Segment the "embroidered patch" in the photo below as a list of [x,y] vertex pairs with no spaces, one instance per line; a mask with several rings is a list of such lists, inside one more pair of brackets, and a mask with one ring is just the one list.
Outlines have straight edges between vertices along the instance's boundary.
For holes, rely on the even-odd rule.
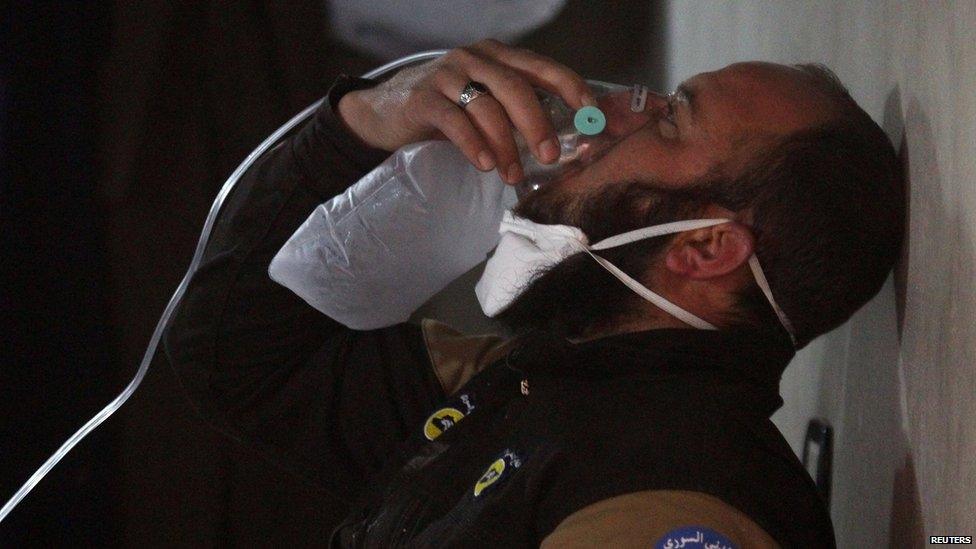
[[519,468],[522,464],[521,460],[513,451],[506,449],[502,456],[493,462],[478,480],[474,487],[474,496],[478,497],[484,490],[498,481],[505,475],[508,470]]
[[654,545],[655,549],[739,549],[728,537],[711,529],[700,526],[683,526],[667,533]]
[[500,479],[506,468],[506,463],[503,458],[499,458],[489,466],[489,467],[476,483],[474,489],[474,495],[479,496],[483,490]]
[[445,431],[452,427],[459,421],[465,417],[465,414],[456,408],[447,407],[438,410],[431,415],[424,424],[423,431],[424,435],[428,440],[433,441]]

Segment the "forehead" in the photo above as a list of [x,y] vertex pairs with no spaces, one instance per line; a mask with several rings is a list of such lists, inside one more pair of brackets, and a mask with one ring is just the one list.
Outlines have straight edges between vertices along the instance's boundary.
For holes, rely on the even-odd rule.
[[694,93],[702,125],[715,137],[724,136],[733,138],[744,133],[783,134],[813,125],[825,119],[829,109],[829,100],[818,91],[810,76],[798,69],[783,65],[759,62],[736,63],[716,71],[699,74],[685,81],[684,85]]

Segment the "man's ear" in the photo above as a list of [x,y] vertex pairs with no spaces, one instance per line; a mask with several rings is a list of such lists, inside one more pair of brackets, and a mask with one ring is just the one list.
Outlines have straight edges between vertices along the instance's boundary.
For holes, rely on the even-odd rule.
[[722,276],[734,271],[749,260],[754,250],[754,237],[749,227],[737,222],[730,222],[681,234],[674,239],[666,254],[665,263],[668,270],[694,280],[704,280]]

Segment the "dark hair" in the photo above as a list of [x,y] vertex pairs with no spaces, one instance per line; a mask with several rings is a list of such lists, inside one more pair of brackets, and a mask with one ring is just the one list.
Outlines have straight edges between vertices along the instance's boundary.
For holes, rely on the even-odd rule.
[[[798,348],[805,345],[814,338],[840,325],[878,292],[899,256],[904,229],[904,198],[900,165],[892,144],[881,128],[854,102],[833,73],[818,64],[797,66],[809,75],[815,84],[836,105],[827,122],[779,139],[760,154],[724,189],[731,206],[751,208],[756,239],[756,252],[777,301],[794,326]],[[736,313],[761,324],[779,324],[763,295],[755,284],[740,292]]]

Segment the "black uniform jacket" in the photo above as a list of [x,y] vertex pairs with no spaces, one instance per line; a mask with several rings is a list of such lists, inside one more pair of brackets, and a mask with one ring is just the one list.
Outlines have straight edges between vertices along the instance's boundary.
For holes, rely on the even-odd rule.
[[741,547],[833,547],[830,518],[810,479],[768,418],[781,404],[778,381],[794,350],[776,334],[740,331],[657,330],[614,336],[576,344],[541,333],[515,340],[459,334],[433,321],[369,331],[352,331],[317,312],[266,275],[271,258],[316,206],[342,191],[384,159],[387,153],[363,147],[333,114],[340,95],[363,82],[341,78],[316,116],[269,152],[244,176],[225,205],[199,268],[164,338],[166,352],[193,403],[216,428],[264,453],[275,462],[346,499],[352,511],[331,540],[336,546],[546,546]]

